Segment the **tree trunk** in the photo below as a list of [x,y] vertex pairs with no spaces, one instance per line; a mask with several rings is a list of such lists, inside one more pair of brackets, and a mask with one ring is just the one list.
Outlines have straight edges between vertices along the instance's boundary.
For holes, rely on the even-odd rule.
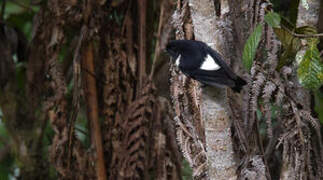
[[[202,93],[201,111],[202,119],[204,125],[206,146],[206,152],[208,164],[208,175],[210,179],[222,180],[227,179],[236,179],[237,177],[236,173],[237,165],[234,155],[233,146],[233,141],[231,135],[231,131],[232,121],[229,115],[230,110],[229,109],[226,89],[222,88],[214,88],[209,87],[207,88],[203,88]],[[222,26],[230,26],[230,25],[225,16],[216,17],[214,2],[209,0],[190,0],[189,3],[193,22],[195,39],[206,43],[226,57],[231,55],[225,54],[229,48],[226,43],[227,39],[224,39],[223,30]],[[223,3],[221,7],[221,11],[228,9],[228,4]]]

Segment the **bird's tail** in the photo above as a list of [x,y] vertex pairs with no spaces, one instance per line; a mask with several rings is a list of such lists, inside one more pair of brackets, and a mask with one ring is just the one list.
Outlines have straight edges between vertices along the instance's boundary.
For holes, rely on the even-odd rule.
[[235,86],[231,88],[234,92],[240,93],[241,90],[243,86],[247,84],[247,82],[243,79],[239,77],[237,77],[235,81]]

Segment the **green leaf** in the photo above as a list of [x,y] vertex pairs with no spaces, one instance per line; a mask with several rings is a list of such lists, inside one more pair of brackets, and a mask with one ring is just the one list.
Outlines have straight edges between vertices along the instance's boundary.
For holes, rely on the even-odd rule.
[[309,89],[314,90],[318,89],[323,83],[323,64],[320,60],[320,55],[319,51],[316,46],[311,46],[305,53],[304,57],[303,58],[298,67],[298,68],[297,72],[300,84],[305,87]]
[[[276,35],[281,42],[284,50],[280,57],[277,69],[278,70],[285,65],[290,63],[294,61],[296,53],[300,50],[301,46],[301,38],[295,36],[286,30],[281,28],[273,28]],[[317,32],[315,28],[310,26],[304,26],[295,29],[294,27],[294,32],[298,34],[316,34]],[[316,38],[306,38],[307,46],[312,47],[317,45],[320,39]],[[283,24],[283,20],[281,23]]]
[[279,70],[284,66],[291,63],[295,60],[295,57],[297,52],[294,51],[290,48],[286,49],[284,49],[284,50],[281,54],[278,61],[277,70]]
[[317,32],[316,28],[312,26],[302,26],[295,29],[295,31],[296,33],[301,34],[316,34]]
[[247,40],[247,41],[244,47],[243,56],[243,63],[246,69],[247,69],[250,71],[254,58],[255,57],[258,45],[261,39],[263,26],[262,24],[259,24],[255,29],[253,33],[251,34]]
[[[317,34],[317,31],[315,27],[309,26],[301,26],[303,27],[299,27],[295,29],[295,33],[300,34],[304,34],[308,35]],[[309,47],[316,46],[319,42],[319,38],[318,38],[312,37],[314,38],[306,38],[307,44]]]
[[292,49],[295,52],[297,52],[301,46],[301,43],[300,38],[294,36],[290,33],[284,29],[278,28],[274,28],[274,31],[277,36],[277,37],[281,42],[284,48],[288,49]]
[[274,31],[277,37],[280,41],[282,44],[284,50],[280,57],[278,64],[277,69],[278,70],[285,65],[291,63],[295,58],[296,53],[297,53],[301,46],[301,42],[300,38],[295,37],[290,33],[284,29],[278,28],[274,28]]
[[265,22],[270,26],[272,27],[279,28],[280,26],[281,19],[279,14],[274,12],[270,12],[266,14],[264,18]]

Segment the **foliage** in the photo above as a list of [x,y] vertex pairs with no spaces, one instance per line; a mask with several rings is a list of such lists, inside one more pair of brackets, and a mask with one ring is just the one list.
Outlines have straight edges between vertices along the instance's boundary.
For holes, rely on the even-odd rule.
[[303,58],[299,64],[297,72],[300,84],[307,88],[314,90],[318,89],[323,83],[323,64],[320,59],[320,54],[316,46],[312,45],[309,49],[307,49],[305,54]]
[[[317,38],[308,38],[307,43],[309,48],[307,49],[305,54],[299,62],[298,71],[297,71],[300,84],[307,88],[314,90],[318,89],[323,83],[323,65],[320,59],[320,54],[317,48],[318,40]],[[280,28],[281,19],[279,14],[273,12],[269,12],[264,18],[268,25],[273,26],[274,31],[278,38],[281,42],[284,48],[284,50],[280,58],[277,69],[279,70],[283,66],[292,62],[298,58],[295,58],[296,54],[300,49],[302,45],[301,44],[301,38],[294,35],[289,31],[287,30],[285,25],[281,25],[286,28]],[[306,35],[318,33],[314,27],[306,26],[302,26],[304,27],[299,27],[294,30],[295,33]]]
[[295,56],[297,52],[300,48],[301,47],[301,43],[300,39],[295,37],[285,30],[280,28],[274,28],[274,31],[278,38],[282,44],[284,50],[282,53],[278,62],[277,70],[280,70],[283,66],[292,63],[295,58]]
[[267,13],[264,17],[265,22],[272,27],[276,28],[280,28],[281,19],[279,14],[274,12],[271,12]]
[[278,70],[285,65],[291,63],[295,57],[295,56],[297,52],[300,48],[301,47],[301,43],[300,39],[294,36],[289,32],[285,29],[281,28],[281,22],[283,27],[290,27],[293,25],[289,25],[287,20],[284,19],[282,22],[280,15],[274,12],[269,12],[264,18],[264,19],[269,26],[273,27],[273,29],[277,37],[280,41],[281,42],[284,49],[280,57],[277,68]]
[[[250,71],[251,81],[249,88],[249,104],[246,121],[249,127],[256,126],[255,135],[260,139],[266,139],[264,146],[262,144],[250,147],[253,149],[258,147],[265,149],[268,158],[266,162],[271,176],[276,170],[277,164],[273,162],[277,152],[282,153],[283,161],[289,168],[283,167],[279,171],[274,179],[285,178],[281,176],[283,172],[289,175],[285,176],[286,179],[301,179],[306,176],[310,179],[322,179],[322,176],[312,172],[308,172],[306,168],[298,169],[294,171],[287,170],[288,168],[293,169],[304,166],[315,168],[314,172],[323,170],[319,164],[322,164],[322,155],[314,152],[322,150],[321,127],[311,106],[309,93],[299,86],[296,80],[300,81],[302,86],[310,89],[315,92],[316,111],[321,112],[320,100],[317,89],[322,86],[322,64],[317,46],[318,40],[313,34],[317,33],[315,28],[308,26],[296,27],[296,21],[291,17],[285,18],[274,12],[269,12],[265,5],[260,3],[263,10],[258,10],[258,15],[254,24],[260,24],[265,21],[263,36],[259,49],[264,51],[258,51],[253,63]],[[252,133],[247,133],[249,141],[253,141],[250,137]],[[278,107],[279,111],[273,112],[273,107]],[[299,57],[300,61],[297,61],[296,55]],[[262,126],[264,122],[268,126]],[[296,71],[298,76],[295,79]],[[276,164],[271,166],[271,163]],[[308,13],[309,16],[313,14]],[[301,157],[300,159],[294,157]]]
[[243,54],[243,58],[242,56],[243,62],[243,63],[246,69],[250,71],[253,61],[255,57],[258,45],[261,39],[262,32],[263,28],[263,25],[259,24],[255,29],[253,33],[251,34],[247,40],[247,41],[244,47]]

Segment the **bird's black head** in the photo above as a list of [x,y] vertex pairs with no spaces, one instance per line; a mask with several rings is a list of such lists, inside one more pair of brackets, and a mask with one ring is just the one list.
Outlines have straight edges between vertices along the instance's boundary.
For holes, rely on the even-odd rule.
[[187,40],[173,40],[169,42],[166,47],[167,52],[174,58],[172,59],[178,59],[176,58],[180,55],[190,56],[194,56],[194,53],[200,52],[201,47],[206,46],[205,44],[199,41]]
[[167,44],[166,49],[166,50],[168,53],[173,59],[174,60],[176,60],[180,53],[180,49],[179,49],[180,47],[176,44],[179,44],[175,41],[171,41]]
[[172,41],[168,43],[166,47],[166,49],[170,56],[173,56],[171,57],[175,59],[177,58],[179,54],[179,50],[178,47],[177,47],[175,42]]

